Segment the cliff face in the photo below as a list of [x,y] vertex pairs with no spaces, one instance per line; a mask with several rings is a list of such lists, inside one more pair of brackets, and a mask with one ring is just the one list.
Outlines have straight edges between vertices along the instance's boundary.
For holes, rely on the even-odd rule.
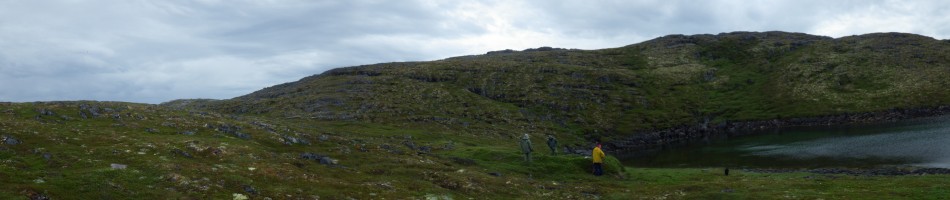
[[196,105],[227,113],[252,114],[320,120],[354,120],[403,126],[431,126],[481,133],[488,132],[506,135],[512,130],[569,133],[591,137],[608,137],[688,125],[822,116],[839,114],[881,111],[896,108],[929,107],[950,104],[950,42],[918,35],[898,33],[877,33],[839,38],[780,32],[736,32],[714,35],[672,35],[618,48],[594,50],[564,49],[545,47],[521,51],[507,50],[490,52],[484,55],[464,56],[425,62],[385,63],[335,69],[294,82],[269,87],[256,92],[229,100],[202,102]]

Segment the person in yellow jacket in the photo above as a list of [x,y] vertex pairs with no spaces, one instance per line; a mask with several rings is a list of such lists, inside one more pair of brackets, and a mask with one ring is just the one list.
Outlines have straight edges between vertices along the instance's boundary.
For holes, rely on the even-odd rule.
[[603,163],[606,156],[605,155],[601,148],[601,144],[597,144],[595,148],[594,148],[592,152],[593,168],[593,172],[595,176],[599,176],[603,175]]

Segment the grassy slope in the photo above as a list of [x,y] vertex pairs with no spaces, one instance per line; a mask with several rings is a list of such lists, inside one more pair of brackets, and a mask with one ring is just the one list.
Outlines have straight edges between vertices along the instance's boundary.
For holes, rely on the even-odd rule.
[[440,126],[445,129],[509,137],[511,130],[556,134],[578,140],[608,139],[647,130],[710,122],[736,121],[815,116],[950,104],[950,55],[950,43],[918,35],[891,33],[872,34],[834,39],[803,34],[775,32],[757,33],[740,32],[716,35],[668,36],[620,48],[587,51],[577,50],[530,51],[459,57],[427,62],[388,63],[336,69],[298,81],[270,87],[235,99],[197,103],[201,107],[226,113],[249,114],[282,117],[294,116],[328,120],[359,120],[401,127]]
[[[16,145],[0,144],[0,176],[0,198],[21,198],[35,192],[59,198],[105,199],[114,198],[229,198],[235,193],[279,199],[312,198],[398,198],[448,195],[455,198],[580,198],[601,197],[622,199],[707,198],[829,198],[858,199],[943,197],[949,192],[932,186],[945,184],[947,176],[868,177],[745,173],[727,177],[717,175],[718,169],[629,169],[604,178],[587,175],[586,161],[583,157],[538,155],[536,164],[523,164],[517,150],[514,135],[532,133],[536,149],[543,149],[543,134],[556,134],[564,145],[584,145],[595,138],[608,139],[640,130],[692,124],[703,121],[745,120],[818,115],[946,104],[950,101],[947,79],[948,67],[947,42],[905,34],[875,34],[835,39],[788,33],[740,33],[719,35],[669,36],[626,47],[591,51],[569,50],[504,53],[415,63],[390,63],[338,69],[226,101],[177,101],[161,106],[123,103],[84,102],[0,104],[0,133],[24,141]],[[94,119],[81,119],[80,103],[116,110]],[[331,167],[300,158],[305,151],[339,159],[340,165]],[[245,140],[213,128],[229,124],[252,137]],[[431,153],[420,155],[407,144],[431,147]],[[288,137],[309,140],[310,144],[284,144]],[[128,164],[128,170],[110,170],[110,163]],[[42,109],[53,110],[57,115],[39,115]],[[260,194],[252,195],[244,186],[251,186]],[[182,135],[181,131],[194,131],[195,135]],[[178,110],[174,108],[193,108],[199,111]]]
[[[514,141],[493,139],[454,132],[446,132],[433,128],[406,129],[361,122],[320,122],[298,119],[266,119],[250,116],[229,116],[212,113],[180,111],[152,105],[104,102],[0,103],[0,134],[22,140],[22,144],[0,144],[0,199],[26,199],[28,195],[38,193],[58,199],[154,199],[199,198],[230,199],[233,194],[243,194],[254,198],[295,199],[330,198],[398,198],[449,197],[457,199],[476,198],[527,198],[588,199],[596,197],[611,199],[668,199],[695,198],[710,199],[841,198],[846,199],[939,198],[950,194],[950,190],[937,186],[949,184],[947,175],[888,177],[870,177],[797,173],[769,174],[733,172],[731,176],[720,176],[721,169],[619,169],[615,159],[608,166],[609,176],[594,177],[589,174],[589,159],[571,155],[551,156],[542,146],[543,141],[535,138],[535,163],[524,163]],[[115,110],[96,118],[83,119],[80,115],[80,103]],[[339,165],[331,166],[300,158],[302,152],[326,155],[339,160]],[[226,124],[238,127],[252,138],[245,140],[206,126]],[[404,145],[407,141],[433,149],[427,154],[420,154]],[[284,135],[307,140],[311,144],[285,144]],[[116,170],[109,168],[112,163],[128,165],[128,169]],[[41,115],[42,110],[54,111],[55,115]],[[194,131],[195,135],[183,135],[181,131]],[[247,191],[247,186],[251,186],[257,194]],[[175,149],[192,155],[187,158]],[[147,127],[158,132],[146,132]]]

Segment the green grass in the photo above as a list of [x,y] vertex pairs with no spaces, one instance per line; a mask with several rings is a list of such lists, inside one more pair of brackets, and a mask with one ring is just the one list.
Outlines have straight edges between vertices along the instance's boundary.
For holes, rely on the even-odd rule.
[[[719,175],[719,169],[653,169],[623,168],[612,156],[607,159],[608,176],[591,177],[589,160],[579,156],[548,156],[542,137],[555,134],[563,145],[588,146],[595,140],[608,141],[641,131],[710,122],[761,120],[944,105],[950,103],[947,42],[909,34],[873,34],[835,39],[792,33],[769,32],[662,37],[642,43],[613,49],[536,51],[462,57],[426,62],[387,63],[337,69],[289,83],[274,86],[231,100],[183,100],[157,105],[111,102],[68,102],[0,103],[0,133],[24,141],[16,145],[0,144],[0,199],[23,199],[38,192],[59,199],[102,199],[125,198],[148,199],[229,199],[234,194],[245,194],[252,198],[397,199],[447,196],[456,199],[590,199],[596,197],[613,199],[937,199],[946,196],[946,175],[871,177],[790,173],[766,174],[738,172],[728,177]],[[524,163],[515,139],[523,133],[531,134],[536,148],[535,162]],[[113,110],[100,117],[83,119],[80,115],[80,103]],[[315,153],[339,160],[339,165],[329,166],[300,158],[301,153]],[[213,127],[228,125],[238,128],[251,139],[242,139]],[[307,140],[310,144],[285,144],[290,137]],[[124,170],[109,169],[111,162],[130,166]],[[54,111],[56,115],[40,115],[43,109]]]
[[[590,158],[574,155],[550,155],[538,135],[534,136],[535,151],[533,163],[524,162],[515,139],[501,136],[461,134],[443,131],[439,126],[417,129],[409,129],[372,123],[319,121],[296,119],[267,119],[250,116],[229,117],[212,113],[200,114],[139,104],[92,102],[2,104],[0,118],[0,134],[15,137],[24,143],[15,145],[0,144],[0,189],[0,197],[7,199],[26,199],[28,194],[41,194],[57,199],[175,199],[180,198],[231,199],[233,194],[243,194],[253,198],[388,198],[450,197],[456,199],[479,198],[502,199],[520,198],[587,199],[597,197],[607,199],[809,199],[817,198],[834,199],[940,199],[950,192],[939,185],[949,184],[947,175],[897,176],[857,176],[798,173],[749,173],[736,170],[729,176],[723,176],[718,168],[698,169],[625,168],[612,156],[607,157],[606,176],[592,176]],[[83,119],[77,115],[79,103],[112,108],[126,107],[118,114],[137,116],[116,120],[110,117]],[[208,123],[224,123],[239,127],[253,138],[246,140],[206,128]],[[318,153],[339,160],[340,165],[328,166],[299,158],[302,152]],[[283,144],[275,134],[295,135],[308,140],[312,144]],[[406,141],[432,148],[428,154],[421,154],[407,147]],[[42,108],[72,117],[68,120],[57,116],[41,116],[39,120],[35,118]],[[110,163],[127,164],[128,169],[110,169]],[[159,133],[147,133],[145,127],[161,127]],[[194,130],[196,135],[179,135],[178,130]],[[190,153],[191,158],[180,156],[175,149]],[[274,133],[256,124],[268,124]],[[251,186],[257,194],[246,191],[245,186]],[[49,160],[43,157],[44,152],[52,155]]]

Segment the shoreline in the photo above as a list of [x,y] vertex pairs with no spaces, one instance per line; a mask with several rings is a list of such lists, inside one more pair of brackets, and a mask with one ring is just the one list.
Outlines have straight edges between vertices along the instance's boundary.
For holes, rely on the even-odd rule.
[[918,175],[941,174],[950,174],[950,169],[946,168],[940,168],[928,167],[924,168],[910,167],[879,167],[875,168],[869,168],[865,169],[857,168],[827,168],[805,169],[778,169],[758,168],[738,169],[745,172],[764,173],[792,173],[799,172],[819,174],[832,174],[841,175],[864,176],[897,176]]
[[622,137],[621,139],[602,142],[609,152],[616,154],[634,154],[645,151],[661,148],[672,145],[686,144],[704,139],[726,137],[760,134],[768,130],[795,127],[814,127],[882,123],[919,118],[931,117],[945,115],[950,115],[950,106],[935,106],[933,107],[907,108],[896,108],[874,112],[850,113],[814,117],[735,122],[726,122],[715,124],[705,124],[685,125],[661,130],[645,131]]

